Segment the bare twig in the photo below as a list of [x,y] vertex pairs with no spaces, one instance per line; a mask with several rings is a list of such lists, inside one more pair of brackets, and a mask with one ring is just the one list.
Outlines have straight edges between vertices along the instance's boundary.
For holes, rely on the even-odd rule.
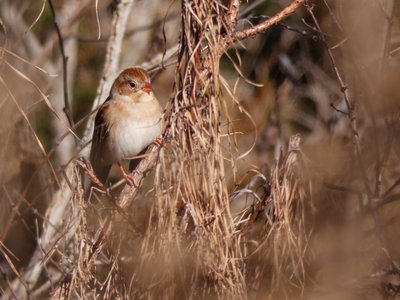
[[321,28],[318,21],[315,16],[313,12],[313,7],[306,3],[306,7],[312,18],[318,32],[319,32],[321,41],[322,41],[326,49],[330,59],[336,76],[340,86],[341,91],[344,97],[348,112],[347,115],[349,119],[352,132],[353,141],[355,148],[357,160],[361,168],[361,172],[363,179],[364,185],[369,196],[372,197],[372,192],[370,187],[368,181],[364,165],[361,156],[361,151],[360,140],[355,112],[354,107],[350,99],[347,86],[344,81],[338,68],[332,51],[328,44]]
[[265,31],[278,23],[287,17],[295,11],[302,5],[307,1],[305,0],[295,0],[281,11],[272,17],[258,24],[244,30],[239,31],[235,31],[237,20],[239,13],[240,4],[240,0],[231,0],[229,3],[225,18],[227,19],[228,25],[226,29],[228,34],[222,37],[220,44],[219,54],[222,55],[226,50],[229,47],[235,42],[254,36]]
[[347,113],[349,112],[346,112],[338,108],[332,103],[331,102],[330,107],[331,107],[336,111],[346,116],[350,115]]
[[[79,6],[76,6],[76,8],[70,16],[63,23],[59,25],[62,36],[69,36],[73,24],[75,24],[79,19],[86,11],[92,2],[89,0],[84,0],[79,2]],[[47,59],[50,53],[55,46],[58,40],[57,32],[49,37],[45,45],[42,46],[39,54],[34,58],[33,63],[37,65],[42,65]]]
[[52,15],[54,26],[57,33],[62,59],[63,65],[63,79],[64,101],[64,106],[63,110],[67,118],[70,125],[71,127],[74,124],[73,117],[70,105],[69,97],[68,92],[68,78],[67,74],[68,74],[67,70],[68,64],[68,58],[65,54],[65,51],[63,39],[60,29],[57,23],[55,10],[53,5],[52,0],[48,0],[48,1]]
[[398,178],[383,194],[384,197],[387,197],[396,187],[400,185],[400,178]]
[[[295,32],[303,36],[313,39],[320,38],[310,33],[303,29],[293,27],[283,22],[280,22],[276,24],[279,26],[287,30]],[[256,16],[252,16],[251,19],[261,19],[265,20],[266,19],[270,19],[270,16],[262,15],[258,15]]]
[[[147,154],[149,155],[145,159],[141,160],[139,164],[135,170],[133,174],[135,182],[139,182],[139,186],[135,187],[136,186],[126,185],[121,193],[118,203],[119,203],[120,207],[124,209],[129,208],[133,201],[136,193],[146,173],[154,167],[156,163],[159,152],[160,146],[158,145],[152,145]],[[166,135],[167,133],[163,134]]]

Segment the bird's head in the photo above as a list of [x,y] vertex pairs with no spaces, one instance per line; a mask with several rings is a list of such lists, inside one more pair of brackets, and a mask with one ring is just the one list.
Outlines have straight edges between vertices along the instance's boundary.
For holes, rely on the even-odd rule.
[[150,76],[149,76],[148,72],[141,68],[133,67],[122,71],[116,79],[112,87],[111,91],[111,95],[113,98],[116,97],[127,100],[125,101],[143,102],[154,101],[154,96],[152,88]]

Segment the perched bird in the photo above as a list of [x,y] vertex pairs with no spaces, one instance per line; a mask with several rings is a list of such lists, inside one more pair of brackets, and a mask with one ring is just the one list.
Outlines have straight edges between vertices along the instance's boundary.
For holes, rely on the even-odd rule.
[[[144,70],[140,68],[134,67],[125,70],[119,74],[112,86],[110,95],[100,107],[95,118],[95,124],[90,155],[90,160],[94,171],[99,180],[103,183],[106,181],[110,170],[113,164],[117,163],[124,178],[132,185],[136,185],[132,176],[126,172],[121,164],[121,160],[130,159],[145,151],[147,147],[159,137],[162,133],[163,121],[162,115],[163,111],[158,101],[154,95],[149,74]],[[130,169],[133,169],[137,162],[131,160]]]

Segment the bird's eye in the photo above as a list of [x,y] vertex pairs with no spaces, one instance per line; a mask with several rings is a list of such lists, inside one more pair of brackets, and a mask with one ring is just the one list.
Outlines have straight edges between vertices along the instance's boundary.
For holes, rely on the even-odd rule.
[[136,88],[136,83],[132,81],[129,81],[129,84],[132,89]]

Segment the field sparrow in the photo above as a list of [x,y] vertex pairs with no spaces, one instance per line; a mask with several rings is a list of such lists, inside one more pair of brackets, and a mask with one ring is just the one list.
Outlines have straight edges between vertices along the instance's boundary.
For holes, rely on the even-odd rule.
[[[153,92],[149,74],[144,69],[133,67],[135,68],[129,68],[120,73],[113,84],[109,97],[105,101],[100,107],[96,115],[90,157],[91,164],[96,175],[101,182],[105,183],[112,165],[117,162],[119,167],[124,178],[132,185],[136,185],[132,176],[126,173],[121,164],[122,159],[130,159],[145,151],[147,147],[159,137],[162,133],[163,121],[162,115],[163,111]],[[133,169],[137,162],[132,160],[129,169]]]

